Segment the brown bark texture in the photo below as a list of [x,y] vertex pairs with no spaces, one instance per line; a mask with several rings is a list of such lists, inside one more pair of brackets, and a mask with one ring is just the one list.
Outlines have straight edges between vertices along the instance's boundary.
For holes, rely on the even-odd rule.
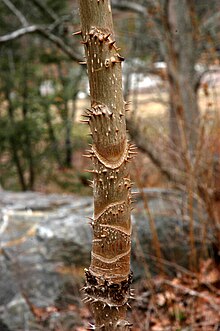
[[87,156],[91,158],[93,163],[93,172],[94,214],[91,224],[93,229],[93,238],[90,269],[86,271],[85,302],[90,302],[96,324],[91,329],[108,331],[117,330],[129,330],[131,325],[126,319],[126,313],[128,301],[131,296],[130,286],[132,279],[130,268],[131,232],[130,212],[131,208],[131,185],[129,169],[129,163],[136,153],[135,147],[127,141],[125,114],[127,105],[123,100],[121,63],[124,59],[120,54],[115,42],[110,1],[106,0],[79,0],[82,29],[78,34],[82,34],[82,42],[85,48],[86,61],[90,86],[91,108],[86,110],[84,116],[90,127],[93,143]]

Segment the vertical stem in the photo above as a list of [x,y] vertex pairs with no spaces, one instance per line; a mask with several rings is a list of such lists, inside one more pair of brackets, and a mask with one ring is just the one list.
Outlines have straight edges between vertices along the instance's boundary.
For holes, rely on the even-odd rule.
[[137,186],[140,192],[143,202],[144,208],[146,212],[148,219],[151,233],[152,237],[152,245],[154,249],[156,255],[157,261],[157,266],[161,274],[164,274],[164,270],[162,262],[162,256],[161,247],[157,231],[155,221],[150,210],[149,203],[148,205],[148,200],[145,193],[144,192],[143,186],[140,179],[140,173],[136,164],[137,163],[135,163],[136,179]]
[[59,150],[59,146],[57,138],[55,132],[52,122],[52,121],[49,108],[49,104],[45,103],[43,103],[43,106],[45,110],[45,117],[48,128],[48,133],[50,141],[52,147],[52,151],[53,155],[56,160],[58,167],[61,168],[62,166],[62,162]]
[[[17,147],[17,143],[14,135],[12,134],[10,134],[10,139],[9,139],[11,147],[13,161],[14,161],[16,167],[19,180],[22,190],[25,191],[28,189],[25,179],[24,172],[20,159]],[[10,96],[10,92],[7,88],[5,91],[5,97],[8,102],[8,112],[11,126],[14,127],[15,127],[14,115],[14,111],[12,103]]]
[[[34,159],[32,151],[33,151],[32,148],[31,137],[30,137],[28,128],[26,128],[25,131],[25,144],[24,148],[28,163],[29,176],[28,185],[28,189],[33,190],[34,188],[35,178]],[[23,69],[23,79],[22,86],[23,84],[22,98],[22,111],[23,119],[26,125],[28,125],[28,83],[27,85],[28,77],[28,71],[27,64],[25,61]]]
[[91,307],[94,315],[96,329],[108,331],[117,330],[128,330],[131,325],[126,319],[126,312],[128,300],[130,296],[131,273],[130,268],[131,232],[130,212],[131,208],[131,186],[129,166],[129,162],[136,153],[133,146],[128,143],[126,135],[125,110],[126,105],[123,99],[121,63],[124,59],[119,55],[114,38],[110,0],[95,0],[91,1],[79,0],[82,29],[82,37],[85,50],[90,87],[91,103],[91,109],[87,110],[84,116],[90,127],[93,140],[91,150],[88,157],[92,158],[94,178],[93,182],[94,204],[94,217],[91,223],[93,230],[93,240],[90,269],[86,271],[86,285],[84,289],[87,301],[91,303]]

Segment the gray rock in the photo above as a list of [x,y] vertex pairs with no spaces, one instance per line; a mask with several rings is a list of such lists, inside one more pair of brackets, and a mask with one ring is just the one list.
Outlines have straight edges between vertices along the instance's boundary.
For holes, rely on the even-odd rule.
[[[0,320],[12,331],[24,330],[24,323],[32,323],[33,317],[29,308],[23,297],[22,292],[27,295],[32,304],[38,307],[44,307],[50,305],[54,305],[57,300],[64,295],[63,289],[69,280],[57,271],[60,266],[88,267],[90,261],[91,239],[91,231],[86,218],[93,215],[93,205],[92,198],[53,194],[47,195],[33,192],[17,193],[0,191],[0,229],[1,243],[4,255],[0,255]],[[188,267],[189,244],[187,240],[189,231],[188,220],[183,217],[185,197],[176,191],[158,190],[145,190],[151,212],[159,238],[164,259],[168,261],[167,271],[170,272],[172,263]],[[136,278],[144,275],[143,262],[147,265],[151,272],[156,272],[158,268],[149,220],[139,194],[137,197],[132,218],[133,231],[132,268]],[[195,231],[197,248],[201,247],[201,228],[198,217],[195,217]],[[72,321],[76,317],[67,317]],[[53,316],[55,321],[57,316]]]

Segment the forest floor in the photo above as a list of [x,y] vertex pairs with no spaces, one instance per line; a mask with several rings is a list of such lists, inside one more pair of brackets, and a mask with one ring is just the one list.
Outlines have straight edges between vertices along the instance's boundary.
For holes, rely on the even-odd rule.
[[[158,276],[148,279],[142,280],[134,286],[136,294],[129,310],[129,319],[133,325],[132,331],[197,331],[201,330],[206,331],[220,331],[220,268],[216,267],[210,258],[206,261],[202,261],[200,268],[200,272],[196,274],[188,272],[180,274],[174,278],[170,279],[164,276]],[[90,322],[91,317],[88,310],[86,316],[82,314],[82,319],[84,326],[78,327],[76,331],[86,331],[86,324]],[[88,307],[84,307],[82,313],[84,314]]]
[[[186,270],[171,279],[165,276],[157,276],[139,281],[133,285],[135,292],[135,296],[130,305],[128,312],[128,320],[133,324],[132,331],[220,331],[220,268],[216,267],[211,259],[209,259],[200,263],[200,273],[194,273]],[[45,325],[46,321],[51,319],[51,316],[55,313],[60,315],[69,313],[78,315],[78,319],[76,325],[66,328],[64,321],[57,324],[52,330],[55,331],[81,331],[92,330],[93,321],[88,305],[81,304],[81,294],[77,304],[72,304],[60,305],[43,309],[36,308],[32,309],[37,320]]]

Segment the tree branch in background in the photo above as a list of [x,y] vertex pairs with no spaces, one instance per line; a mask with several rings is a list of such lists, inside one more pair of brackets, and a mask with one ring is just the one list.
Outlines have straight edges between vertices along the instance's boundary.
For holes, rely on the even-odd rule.
[[61,22],[59,17],[49,8],[39,0],[32,0],[35,4],[42,8],[42,10],[50,16],[55,22],[49,26],[41,25],[30,25],[27,20],[21,12],[12,4],[10,0],[3,0],[8,7],[11,11],[19,20],[22,23],[23,27],[16,30],[0,37],[0,43],[8,42],[19,38],[27,34],[36,32],[42,35],[46,38],[52,42],[74,61],[78,62],[82,60],[82,56],[74,51],[72,47],[65,43],[60,37],[56,35],[51,32],[59,23],[57,22]]
[[151,160],[158,168],[165,177],[169,180],[175,182],[179,182],[179,177],[177,180],[178,175],[174,173],[173,169],[168,165],[166,161],[162,158],[160,153],[156,151],[155,146],[154,144],[153,144],[145,138],[145,135],[141,132],[140,127],[135,121],[127,119],[126,121],[128,130],[132,140],[133,140],[138,148],[149,156]]
[[123,10],[127,10],[135,12],[138,14],[145,16],[147,15],[146,6],[141,5],[134,2],[126,1],[124,1],[112,0],[112,7],[116,9]]
[[45,4],[45,0],[44,1],[38,0],[32,0],[32,1],[39,10],[40,8],[40,11],[44,14],[46,14],[48,18],[54,21],[58,20],[59,18],[55,12]]
[[19,29],[7,34],[3,36],[0,36],[0,43],[4,43],[18,38],[26,34],[32,33],[37,31],[39,30],[39,26],[35,25],[30,25],[32,26],[23,27]]
[[29,25],[28,22],[24,16],[14,5],[10,0],[2,0],[6,6],[10,9],[12,13],[14,13],[17,18],[18,18],[22,25],[23,26],[25,27]]
[[59,37],[52,33],[48,30],[47,26],[37,25],[32,25],[30,26],[24,27],[5,35],[0,37],[0,43],[3,43],[11,41],[19,38],[26,34],[38,32],[39,33],[51,41],[59,47],[65,54],[69,56],[69,58],[73,60],[78,62],[82,60],[82,59],[81,55],[77,53]]

